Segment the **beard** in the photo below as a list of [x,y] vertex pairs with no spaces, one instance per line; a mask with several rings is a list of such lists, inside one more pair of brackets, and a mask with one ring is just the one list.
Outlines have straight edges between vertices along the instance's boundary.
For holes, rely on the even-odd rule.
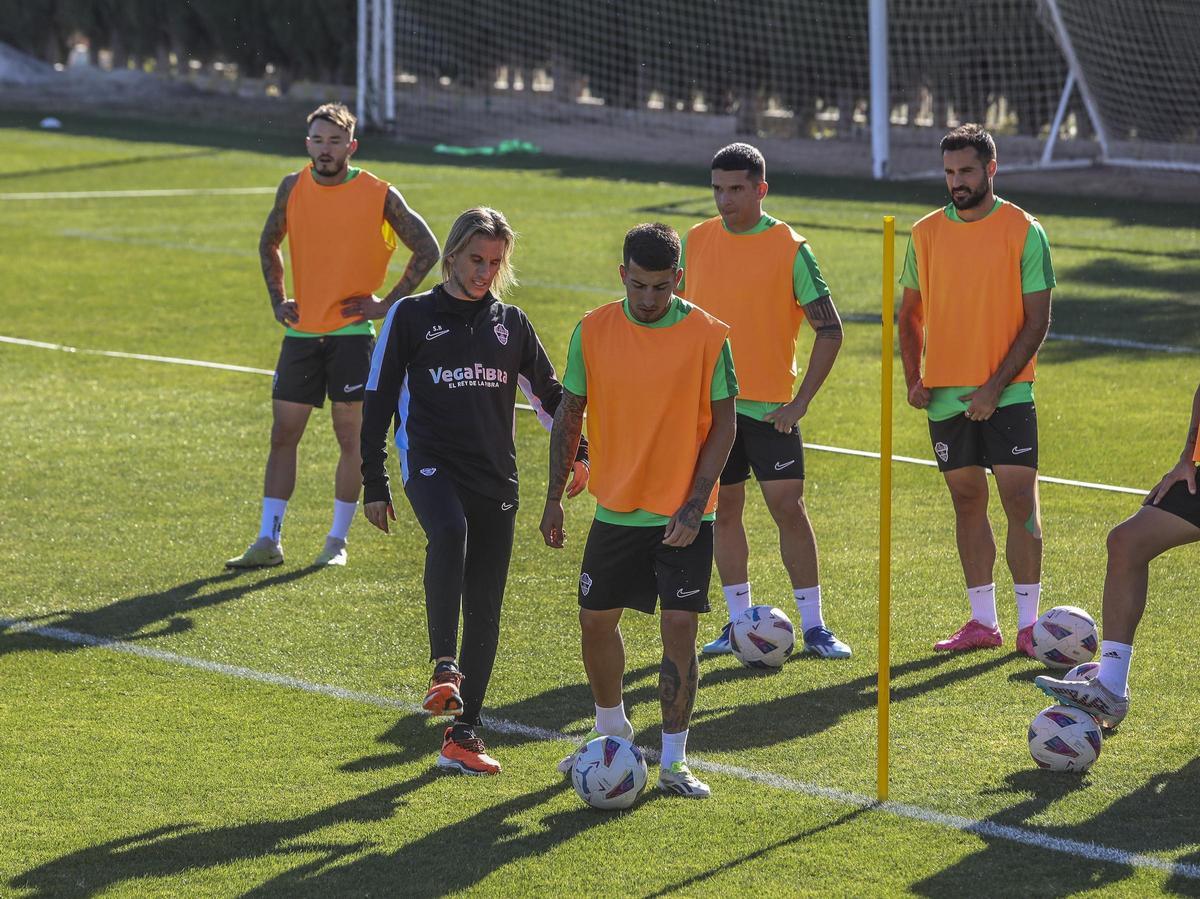
[[980,204],[988,193],[988,183],[985,181],[978,190],[971,192],[965,196],[952,194],[951,196],[952,202],[956,209],[962,210],[974,208]]

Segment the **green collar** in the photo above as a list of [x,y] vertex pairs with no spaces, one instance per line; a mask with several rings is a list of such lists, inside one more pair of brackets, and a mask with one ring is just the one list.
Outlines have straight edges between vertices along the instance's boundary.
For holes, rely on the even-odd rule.
[[[344,184],[354,179],[361,171],[359,167],[348,166],[347,169],[346,175],[341,183]],[[315,182],[316,180],[315,167],[310,165],[309,171]],[[323,186],[341,186],[339,185],[320,185]]]
[[756,225],[745,231],[734,231],[729,229],[722,218],[722,225],[726,232],[736,236],[749,236],[761,233],[779,222],[769,215],[764,213]]
[[653,322],[642,322],[632,315],[628,298],[623,299],[622,307],[626,318],[631,322],[641,327],[652,328],[664,328],[678,323],[687,315],[691,307],[688,303],[677,296],[673,295],[667,310],[661,318]]
[[[975,222],[965,222],[959,215],[957,209],[952,202],[945,207],[945,215],[952,221],[962,223],[970,224]],[[996,196],[992,209],[981,219],[976,221],[982,221],[996,211],[1005,201]]]

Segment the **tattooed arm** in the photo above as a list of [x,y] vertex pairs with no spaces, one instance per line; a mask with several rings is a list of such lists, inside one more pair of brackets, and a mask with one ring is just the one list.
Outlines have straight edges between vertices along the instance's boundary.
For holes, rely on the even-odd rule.
[[298,176],[293,173],[283,179],[278,188],[273,206],[268,216],[260,237],[259,250],[262,270],[273,312],[279,324],[294,325],[300,320],[295,301],[286,297],[284,263],[281,246],[287,231],[286,213],[288,198]]
[[671,518],[665,529],[663,543],[670,546],[683,547],[691,544],[697,536],[707,502],[725,464],[734,440],[736,429],[735,397],[712,401],[712,423],[708,434],[699,452],[690,496]]
[[810,404],[831,370],[841,347],[843,336],[842,321],[831,297],[827,295],[811,301],[804,306],[805,317],[816,334],[803,379],[795,397],[791,401],[765,417],[780,433],[787,433],[806,414]]
[[394,303],[414,293],[425,276],[439,259],[440,251],[436,238],[423,218],[408,206],[403,197],[394,186],[390,186],[385,199],[384,217],[401,241],[412,253],[404,273],[386,297],[366,296],[349,297],[342,302],[342,317],[360,320],[382,318]]
[[550,439],[550,460],[547,499],[540,527],[546,545],[555,548],[562,548],[566,536],[563,527],[562,495],[575,460],[581,435],[586,398],[564,389],[555,413]]

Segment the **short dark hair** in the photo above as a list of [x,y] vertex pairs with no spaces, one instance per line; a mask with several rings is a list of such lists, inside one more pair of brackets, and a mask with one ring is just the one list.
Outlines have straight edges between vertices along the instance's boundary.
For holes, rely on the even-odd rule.
[[636,261],[639,266],[648,271],[677,270],[680,258],[681,248],[679,236],[670,226],[660,223],[644,223],[636,226],[626,233],[623,249],[623,262],[627,268],[631,261]]
[[992,135],[980,125],[975,123],[967,123],[954,128],[943,137],[940,143],[940,149],[942,153],[969,148],[974,148],[985,166],[996,157],[996,146]]
[[338,103],[325,103],[314,110],[307,116],[306,123],[310,126],[314,120],[324,120],[346,131],[353,138],[356,122],[356,118],[344,104]]
[[713,158],[711,168],[715,170],[730,171],[746,171],[753,182],[765,180],[766,165],[763,155],[758,149],[751,145],[739,142],[728,145],[717,152]]

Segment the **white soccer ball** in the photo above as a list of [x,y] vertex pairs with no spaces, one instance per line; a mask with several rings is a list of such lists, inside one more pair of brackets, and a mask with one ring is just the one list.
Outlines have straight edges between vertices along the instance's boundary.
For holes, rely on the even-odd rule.
[[735,656],[746,666],[760,668],[779,668],[794,651],[795,635],[792,623],[783,611],[775,607],[760,605],[751,607],[735,619],[730,630],[730,645]]
[[571,778],[576,793],[590,806],[604,810],[629,809],[646,785],[648,776],[645,758],[640,749],[624,738],[613,736],[600,736],[590,741],[576,757],[572,767]]
[[1030,754],[1037,765],[1042,768],[1058,771],[1084,772],[1095,762],[1101,751],[1103,738],[1099,724],[1086,712],[1066,706],[1056,705],[1045,709],[1038,714],[1030,725],[1028,732],[1028,742]]
[[1095,622],[1085,610],[1071,606],[1057,606],[1044,613],[1033,626],[1032,637],[1035,657],[1051,668],[1068,669],[1093,658],[1099,645],[1099,636]]
[[1071,668],[1061,679],[1068,681],[1091,680],[1098,676],[1100,669],[1100,663],[1094,661],[1088,661]]

